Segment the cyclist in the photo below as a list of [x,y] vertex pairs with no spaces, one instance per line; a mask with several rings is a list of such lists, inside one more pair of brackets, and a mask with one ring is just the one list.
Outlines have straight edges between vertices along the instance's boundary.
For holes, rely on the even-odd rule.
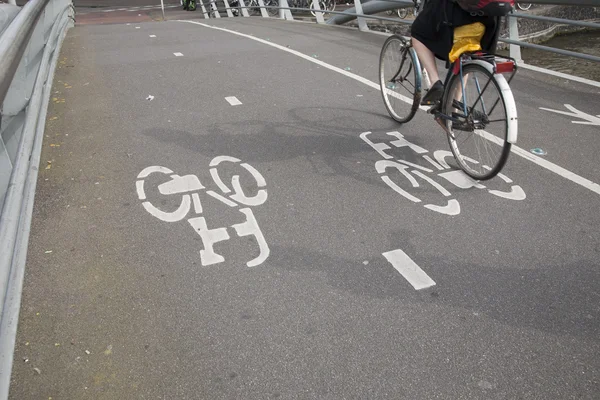
[[499,17],[475,16],[464,10],[453,0],[427,0],[422,11],[418,15],[411,28],[412,44],[420,60],[433,83],[430,89],[423,98],[421,105],[433,105],[440,101],[444,90],[443,84],[440,80],[435,61],[436,57],[446,62],[446,67],[449,67],[448,56],[453,46],[454,28],[478,22],[482,23],[485,27],[485,33],[481,42],[481,46],[484,52],[494,53],[500,28]]

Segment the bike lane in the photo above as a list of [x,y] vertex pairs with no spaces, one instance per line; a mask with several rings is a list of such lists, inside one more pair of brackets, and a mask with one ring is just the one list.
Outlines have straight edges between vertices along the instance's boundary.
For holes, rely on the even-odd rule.
[[[511,86],[518,107],[519,127],[518,147],[530,154],[532,149],[541,149],[544,154],[541,158],[596,183],[600,170],[596,159],[600,148],[596,139],[600,132],[599,110],[597,106],[600,93],[600,88],[560,77],[520,68]],[[364,78],[379,86],[378,67],[380,52],[387,35],[377,32],[366,33],[341,27],[321,26],[309,23],[256,19],[234,21],[229,20],[202,22],[225,28],[233,23],[239,32],[252,35],[262,39],[269,38],[278,44],[294,49]],[[412,121],[404,126],[405,131],[418,135],[420,127]],[[444,77],[446,73],[443,63],[438,61],[440,76]],[[540,167],[532,165],[534,169]]]
[[[512,156],[504,176],[477,186],[445,167],[447,143],[428,116],[421,113],[413,121],[420,134],[407,133],[387,118],[378,92],[328,69],[244,38],[190,24],[169,23],[134,26],[90,27],[71,33],[65,44],[66,67],[60,69],[56,87],[66,101],[53,104],[44,151],[51,165],[40,177],[15,364],[14,398],[58,397],[95,398],[172,396],[179,398],[306,398],[563,397],[574,394],[593,399],[598,371],[597,350],[598,216],[592,212],[598,201],[594,193],[580,187],[566,188],[563,179],[545,171],[533,170],[526,161]],[[414,267],[415,263],[436,285],[416,290],[431,283]],[[126,46],[121,39],[125,33],[134,41]],[[569,200],[556,202],[554,192]]]

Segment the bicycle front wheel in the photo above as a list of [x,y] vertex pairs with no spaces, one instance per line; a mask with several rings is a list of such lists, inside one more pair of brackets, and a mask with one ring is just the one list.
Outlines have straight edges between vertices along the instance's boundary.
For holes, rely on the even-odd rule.
[[448,138],[451,150],[461,169],[468,175],[477,180],[487,180],[496,176],[504,166],[507,161],[511,148],[511,144],[508,140],[509,136],[509,118],[516,121],[516,115],[507,106],[511,101],[502,90],[495,76],[484,66],[476,64],[466,64],[463,68],[462,79],[460,74],[454,75],[448,84],[444,99],[442,112],[447,118],[445,122],[449,133]]
[[414,50],[406,40],[397,35],[392,35],[384,43],[380,56],[379,69],[380,87],[385,105],[391,117],[398,122],[403,123],[409,122],[414,116],[419,106],[421,95],[421,79],[420,64]]

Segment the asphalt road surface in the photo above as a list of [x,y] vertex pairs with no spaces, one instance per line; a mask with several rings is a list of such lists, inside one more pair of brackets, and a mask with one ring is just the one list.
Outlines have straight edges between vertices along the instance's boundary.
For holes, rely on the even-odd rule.
[[[430,115],[420,111],[411,123],[398,126],[388,116],[377,88],[377,62],[384,35],[304,23],[259,19],[224,19],[190,22],[124,22],[102,25],[80,25],[70,31],[64,43],[48,120],[37,193],[10,398],[14,399],[600,399],[600,189],[598,103],[600,88],[522,69],[512,85],[519,110],[519,140],[502,175],[478,187],[458,182],[445,138]],[[408,197],[389,187],[374,166],[387,158],[413,163],[418,188],[399,172],[388,175]],[[541,148],[546,155],[532,155],[533,148]]]

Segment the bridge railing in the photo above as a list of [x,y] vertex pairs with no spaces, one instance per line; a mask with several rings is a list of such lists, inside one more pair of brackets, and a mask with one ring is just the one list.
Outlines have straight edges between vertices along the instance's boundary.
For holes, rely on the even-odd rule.
[[[291,11],[302,13],[306,16],[312,14],[318,24],[343,24],[356,19],[358,23],[358,29],[364,31],[369,30],[366,20],[370,19],[408,25],[414,22],[410,19],[402,19],[376,15],[387,11],[410,7],[414,7],[414,2],[410,0],[378,0],[362,2],[358,0],[354,0],[354,7],[344,11],[335,11],[335,9],[325,9],[326,5],[335,4],[333,0],[329,1],[301,0],[289,0],[295,4],[302,4],[308,7],[291,7],[287,0],[236,0],[237,6],[231,6],[230,0],[222,0],[224,7],[217,7],[217,0],[199,1],[198,5],[202,8],[205,18],[221,18],[220,12],[226,12],[228,17],[240,16],[249,17],[248,10],[259,12],[263,18],[271,16],[268,11],[279,10],[279,18],[289,20],[295,19]],[[515,10],[507,16],[509,28],[507,38],[501,37],[499,41],[509,45],[510,56],[517,60],[522,62],[521,47],[531,48],[596,62],[600,62],[600,57],[589,54],[550,47],[519,40],[518,19],[525,19],[541,21],[562,25],[581,27],[592,29],[600,29],[600,23],[593,20],[583,21],[543,16]],[[600,7],[600,0],[533,0],[528,3],[552,5],[565,5],[577,7]],[[330,17],[326,22],[324,16]]]
[[0,399],[6,399],[8,395],[21,295],[31,218],[45,124],[47,107],[51,93],[52,82],[62,40],[74,13],[71,0],[29,0],[24,7],[0,3],[0,248]]

